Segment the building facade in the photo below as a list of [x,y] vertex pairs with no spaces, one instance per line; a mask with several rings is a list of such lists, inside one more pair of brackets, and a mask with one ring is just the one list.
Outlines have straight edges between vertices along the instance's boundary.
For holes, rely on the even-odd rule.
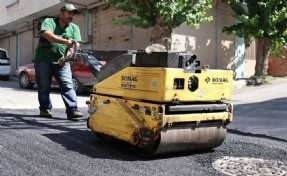
[[[0,47],[6,49],[10,53],[12,69],[12,74],[15,74],[17,68],[21,65],[32,62],[34,54],[38,41],[39,32],[37,29],[37,23],[47,17],[54,17],[58,15],[62,5],[66,3],[73,3],[77,8],[81,9],[81,13],[76,17],[74,22],[80,27],[83,40],[82,47],[86,49],[105,50],[143,50],[150,44],[149,37],[152,29],[142,29],[131,26],[117,26],[113,24],[112,19],[120,17],[125,14],[121,11],[116,10],[101,0],[4,0],[0,2],[0,14],[3,18],[0,19]],[[228,35],[222,32],[223,27],[232,25],[236,22],[232,16],[232,11],[227,5],[220,2],[221,1],[213,0],[213,7],[207,14],[212,15],[214,19],[211,23],[202,24],[199,29],[191,29],[184,24],[174,30],[172,34],[172,40],[171,49],[175,51],[191,52],[197,55],[202,65],[209,65],[210,68],[221,69],[228,69],[234,71],[234,78],[244,78],[254,74],[255,56],[255,48],[252,44],[247,50],[244,45],[244,40],[236,37],[232,35]]]

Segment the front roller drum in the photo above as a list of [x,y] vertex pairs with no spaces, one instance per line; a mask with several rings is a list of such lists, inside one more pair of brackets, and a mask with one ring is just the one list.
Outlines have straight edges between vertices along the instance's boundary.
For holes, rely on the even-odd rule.
[[166,127],[162,129],[156,145],[149,150],[142,149],[144,150],[146,156],[173,153],[186,151],[190,151],[207,150],[215,148],[221,145],[225,139],[227,131],[225,126],[219,125],[221,126],[212,126],[194,127],[196,128],[188,127]]

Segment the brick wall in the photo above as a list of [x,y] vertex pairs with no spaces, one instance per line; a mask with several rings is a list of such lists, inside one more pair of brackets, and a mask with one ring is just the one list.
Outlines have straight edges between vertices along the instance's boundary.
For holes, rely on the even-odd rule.
[[287,49],[285,49],[280,53],[286,57],[282,59],[275,58],[274,56],[269,57],[268,72],[269,75],[274,76],[280,77],[287,76]]

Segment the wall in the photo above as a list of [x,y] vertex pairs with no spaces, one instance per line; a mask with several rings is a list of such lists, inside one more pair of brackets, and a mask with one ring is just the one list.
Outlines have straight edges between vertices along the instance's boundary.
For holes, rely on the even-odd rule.
[[[16,74],[16,70],[18,66],[23,65],[29,63],[31,63],[34,57],[36,47],[37,47],[38,42],[39,38],[34,38],[32,29],[28,29],[28,30],[22,32],[16,33],[11,36],[4,38],[0,39],[0,47],[7,49],[10,55],[11,59],[11,74],[14,75]],[[74,22],[80,26],[81,31],[84,31],[84,14],[77,15]],[[17,54],[17,39],[20,43],[19,42],[18,48],[19,53]],[[17,34],[18,36],[18,40],[17,38]],[[32,24],[32,21],[28,21],[31,22]]]
[[78,14],[80,15],[76,15],[74,21],[74,23],[78,25],[80,29],[82,37],[84,35],[85,27],[84,28],[85,23],[84,25],[85,19],[85,14]]
[[27,63],[31,63],[33,59],[34,50],[33,41],[33,32],[34,31],[30,30],[28,31],[27,31],[20,33],[20,49],[19,62],[19,66]]
[[234,36],[223,33],[222,32],[223,27],[228,26],[234,24],[234,20],[231,14],[231,9],[227,6],[223,4],[219,4],[217,8],[215,2],[213,2],[213,7],[208,14],[213,16],[213,21],[203,24],[197,29],[190,29],[187,25],[183,24],[179,27],[175,29],[172,38],[173,43],[172,45],[172,49],[178,51],[185,51],[193,53],[197,55],[202,65],[208,65],[212,68],[221,69],[229,69],[234,70]]
[[231,8],[225,4],[219,4],[218,7],[218,30],[218,37],[219,41],[217,49],[218,49],[217,67],[215,68],[222,69],[227,69],[234,70],[235,68],[235,57],[234,59],[235,53],[235,36],[227,34],[222,32],[223,28],[229,26],[233,25],[235,22],[233,17]]
[[[183,24],[172,32],[172,44],[171,49],[175,51],[185,51],[193,53],[197,55],[203,65],[210,65],[211,68],[226,69],[234,70],[234,36],[222,33],[222,27],[234,24],[234,20],[231,14],[231,9],[226,5],[220,4],[216,10],[215,5],[217,3],[213,2],[214,7],[207,14],[214,16],[214,20],[211,22],[206,24],[202,24],[199,29],[191,29],[185,24]],[[92,48],[99,50],[110,50],[133,49],[145,49],[150,44],[149,40],[151,31],[148,29],[141,29],[129,26],[117,26],[113,24],[112,19],[117,17],[121,17],[125,15],[124,13],[116,10],[114,8],[107,5],[102,5],[94,10],[93,14],[93,29]],[[215,18],[217,12],[219,18]]]
[[130,30],[129,26],[117,26],[113,24],[112,19],[118,16],[123,14],[122,12],[118,11],[117,11],[112,7],[108,5],[102,5],[94,10],[93,23],[92,36],[93,34],[92,41],[92,47],[93,49],[102,50],[124,50],[130,48],[130,42],[131,38],[130,34],[131,30]]
[[0,3],[0,16],[6,18],[0,18],[0,26],[14,21],[22,18],[23,17],[28,16],[32,14],[40,11],[44,9],[48,8],[52,6],[60,3],[60,0],[20,0],[16,3],[10,6],[6,7],[5,5],[5,1],[3,0],[1,0]]
[[139,28],[133,26],[131,27],[130,27],[132,39],[131,39],[132,41],[131,45],[129,49],[136,50],[144,50],[149,44],[150,46],[150,35],[151,31],[149,29],[145,29]]
[[268,74],[272,76],[280,77],[284,77],[287,76],[287,50],[285,49],[280,53],[286,58],[279,59],[273,56],[271,56],[269,57],[268,70]]
[[254,75],[255,73],[256,56],[256,43],[254,40],[250,45],[249,47],[246,47],[245,51],[244,68],[245,68],[244,71],[244,77],[247,78],[248,78]]

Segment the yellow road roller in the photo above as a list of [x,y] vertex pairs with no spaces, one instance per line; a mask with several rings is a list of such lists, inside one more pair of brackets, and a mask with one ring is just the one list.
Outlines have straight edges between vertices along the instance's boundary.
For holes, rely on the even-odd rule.
[[103,66],[98,63],[92,64],[88,60],[87,65],[93,69],[98,81],[93,87],[93,91],[90,96],[90,100],[87,101],[89,114],[87,125],[90,130],[103,137],[109,137],[124,141],[132,145],[141,154],[147,156],[163,154],[186,151],[207,150],[215,148],[221,145],[225,139],[227,131],[226,126],[232,121],[233,107],[230,103],[232,88],[233,72],[229,70],[221,70],[209,69],[208,66],[201,66],[195,55],[181,52],[154,52],[149,54],[144,51],[132,51],[127,51],[117,52],[117,56],[111,59]]

